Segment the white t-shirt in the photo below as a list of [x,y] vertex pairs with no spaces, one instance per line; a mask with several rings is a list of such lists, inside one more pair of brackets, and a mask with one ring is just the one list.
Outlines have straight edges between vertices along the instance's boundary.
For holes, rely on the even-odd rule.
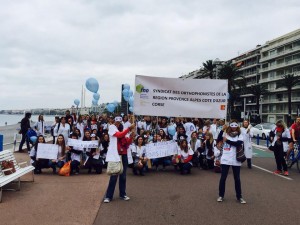
[[181,155],[181,158],[184,160],[186,160],[189,156],[194,154],[193,150],[189,147],[188,146],[188,151],[186,152],[179,147],[178,150],[178,155]]
[[191,135],[195,130],[196,132],[196,128],[194,124],[190,122],[188,122],[184,124],[184,128],[186,132],[187,137],[187,141],[190,142],[191,136]]

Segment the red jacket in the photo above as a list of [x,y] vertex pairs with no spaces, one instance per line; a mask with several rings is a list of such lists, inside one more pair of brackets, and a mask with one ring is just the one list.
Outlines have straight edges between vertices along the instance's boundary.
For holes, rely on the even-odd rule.
[[132,138],[128,138],[124,136],[130,131],[127,127],[127,129],[125,129],[121,132],[117,132],[113,135],[118,138],[117,143],[117,147],[119,155],[127,155],[127,150],[132,142],[133,140]]

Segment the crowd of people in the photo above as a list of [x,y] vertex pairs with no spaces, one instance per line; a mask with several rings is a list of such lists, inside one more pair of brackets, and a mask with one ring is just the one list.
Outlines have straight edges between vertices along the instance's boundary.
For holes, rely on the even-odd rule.
[[[99,115],[79,115],[78,118],[67,109],[65,116],[55,118],[55,122],[52,127],[53,144],[58,145],[59,149],[57,160],[36,159],[39,143],[45,143],[44,132],[44,123],[42,114],[38,117],[38,121],[35,125],[38,138],[30,153],[36,174],[41,173],[43,168],[51,168],[55,174],[57,168],[61,168],[67,161],[71,161],[71,174],[79,174],[81,168],[87,168],[90,174],[94,169],[96,173],[102,173],[102,169],[110,161],[121,160],[125,169],[119,177],[120,197],[125,200],[130,200],[126,193],[126,171],[128,164],[128,156],[133,157],[131,166],[133,175],[144,176],[148,170],[165,170],[169,165],[182,175],[191,173],[193,167],[199,167],[205,170],[211,170],[217,173],[221,173],[218,202],[222,202],[225,194],[225,182],[230,166],[232,166],[235,181],[236,197],[241,203],[246,203],[242,197],[240,174],[241,162],[236,160],[236,149],[243,147],[247,161],[247,168],[252,169],[252,145],[251,139],[253,135],[249,121],[245,119],[241,125],[237,121],[233,120],[226,124],[224,120],[219,119],[181,118],[174,118],[143,116],[135,117],[131,115],[115,116],[105,114]],[[300,118],[297,118],[296,124],[290,133],[283,121],[278,121],[274,130],[270,134],[272,144],[270,150],[274,151],[277,169],[274,173],[278,174],[282,173],[288,177],[288,173],[285,158],[289,152],[300,133]],[[148,159],[145,146],[149,143],[161,142],[172,140],[178,143],[178,153],[173,155],[155,159]],[[68,145],[68,138],[86,141],[97,140],[99,144],[98,148],[80,150]],[[111,176],[106,196],[103,202],[111,202],[118,176]],[[20,130],[25,137],[25,130],[30,128],[30,124],[25,123],[27,127]],[[22,140],[23,145],[26,139]]]

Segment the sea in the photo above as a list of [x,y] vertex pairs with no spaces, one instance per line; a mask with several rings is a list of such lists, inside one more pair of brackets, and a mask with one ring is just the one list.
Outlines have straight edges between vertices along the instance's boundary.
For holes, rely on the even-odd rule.
[[[8,125],[15,125],[19,123],[24,117],[24,115],[19,114],[15,115],[9,114],[0,114],[0,127]],[[46,122],[53,123],[55,118],[55,116],[53,115],[44,115],[44,119]],[[36,122],[38,119],[38,115],[32,115],[30,120],[34,122]]]

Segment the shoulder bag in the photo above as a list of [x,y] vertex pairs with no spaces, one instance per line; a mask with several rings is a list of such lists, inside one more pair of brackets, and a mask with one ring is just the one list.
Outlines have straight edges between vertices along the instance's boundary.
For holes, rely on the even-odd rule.
[[246,157],[244,153],[244,149],[243,145],[240,145],[236,147],[236,160],[239,162],[243,163],[246,159]]
[[122,160],[118,162],[113,162],[109,161],[107,165],[107,174],[110,175],[118,175],[123,173],[123,167]]

